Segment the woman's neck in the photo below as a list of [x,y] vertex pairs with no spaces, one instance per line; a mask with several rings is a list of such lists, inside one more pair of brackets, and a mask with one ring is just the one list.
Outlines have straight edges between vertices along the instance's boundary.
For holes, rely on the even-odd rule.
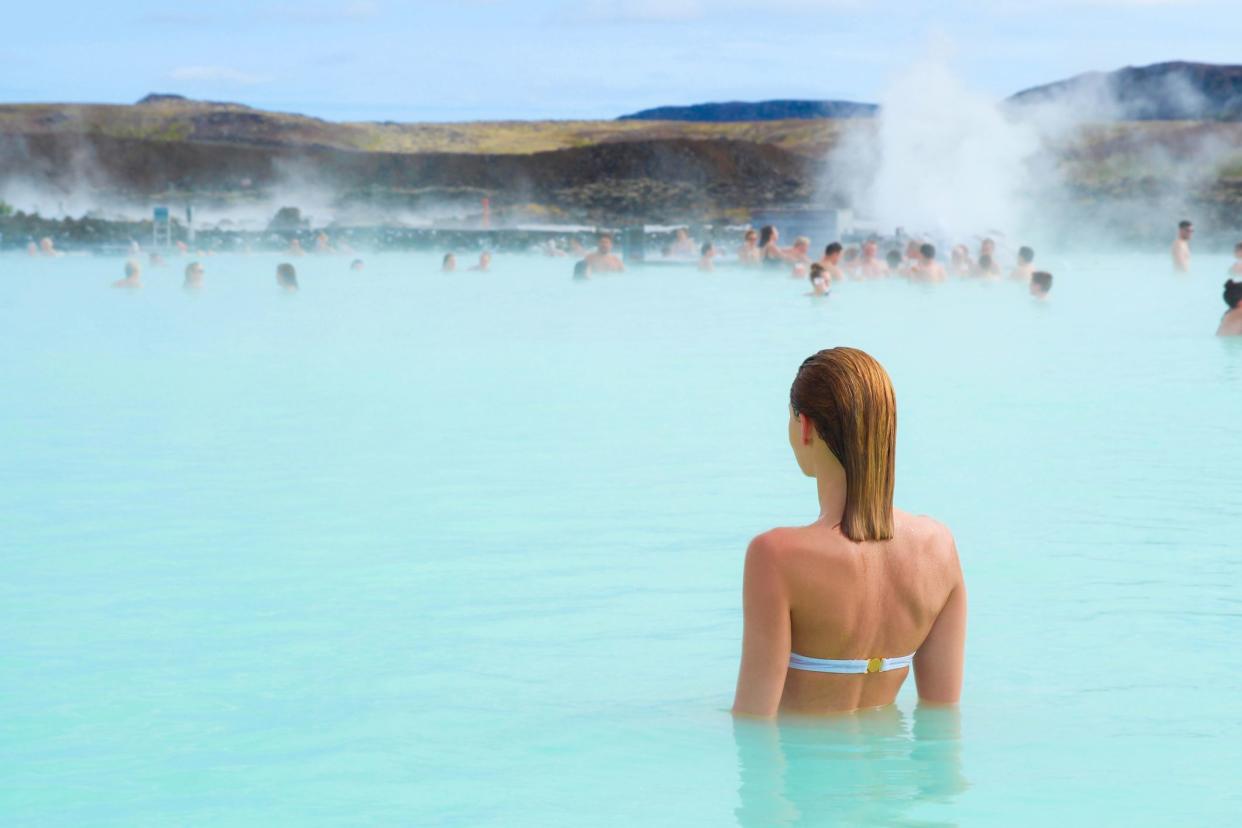
[[820,506],[820,518],[830,526],[839,525],[843,519],[847,492],[845,471],[842,466],[832,458],[830,462],[817,463],[815,474],[817,485],[817,493]]

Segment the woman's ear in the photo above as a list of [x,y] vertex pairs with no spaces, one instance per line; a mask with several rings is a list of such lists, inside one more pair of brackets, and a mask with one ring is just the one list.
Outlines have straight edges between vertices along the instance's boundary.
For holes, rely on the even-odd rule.
[[801,427],[802,437],[802,441],[804,445],[810,445],[812,441],[812,431],[813,425],[809,418],[803,414],[798,414]]

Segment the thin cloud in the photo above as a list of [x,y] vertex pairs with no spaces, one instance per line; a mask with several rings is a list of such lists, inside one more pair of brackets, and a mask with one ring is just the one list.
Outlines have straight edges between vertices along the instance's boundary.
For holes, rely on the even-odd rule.
[[[594,24],[609,23],[676,23],[705,20],[713,15],[741,13],[752,14],[756,10],[752,0],[587,0],[565,4],[558,18],[569,22]],[[763,4],[763,14],[797,14],[838,12],[847,9],[859,9],[873,4],[873,0],[769,0]]]
[[218,82],[249,86],[259,85],[271,81],[270,77],[248,73],[231,67],[214,65],[179,66],[170,73],[171,79],[179,81],[204,82]]

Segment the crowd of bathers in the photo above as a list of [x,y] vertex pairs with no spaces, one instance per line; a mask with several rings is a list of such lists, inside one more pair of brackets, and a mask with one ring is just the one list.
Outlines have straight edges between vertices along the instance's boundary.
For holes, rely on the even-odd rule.
[[[829,243],[819,258],[813,258],[810,239],[799,235],[789,247],[782,247],[777,227],[766,225],[758,229],[746,228],[736,249],[724,252],[713,239],[697,245],[685,227],[676,229],[671,240],[661,248],[661,258],[695,263],[700,271],[714,271],[717,263],[732,256],[736,267],[778,270],[810,283],[809,295],[828,296],[834,283],[849,280],[865,280],[897,277],[920,283],[939,283],[951,279],[1009,280],[1026,285],[1032,297],[1047,299],[1053,284],[1053,274],[1035,268],[1035,251],[1029,246],[1020,246],[1007,269],[1003,266],[994,238],[979,239],[976,253],[963,243],[952,246],[947,264],[941,264],[935,244],[898,235],[892,239],[868,238],[856,244]],[[587,251],[576,238],[570,238],[565,248],[550,240],[538,248],[548,257],[575,257],[574,279],[588,279],[592,274],[623,273],[626,264],[613,250],[613,237],[606,233],[598,236],[595,249]],[[1216,333],[1222,336],[1242,335],[1242,241],[1234,247],[1234,260],[1222,293],[1227,309]],[[1179,222],[1171,251],[1174,271],[1184,274],[1190,271],[1193,224],[1187,220]],[[142,249],[134,242],[124,268],[124,277],[112,284],[119,288],[142,288],[142,269],[136,257]],[[291,293],[300,289],[295,266],[283,261],[276,269],[276,284]],[[202,288],[205,270],[197,259],[184,267],[184,288]],[[62,255],[49,237],[27,245],[30,256],[53,257]],[[344,244],[334,246],[325,234],[319,233],[313,247],[315,253],[353,252]],[[485,272],[491,270],[492,252],[484,250],[469,271]],[[456,255],[450,251],[442,258],[441,271],[452,272],[457,269]],[[291,258],[307,255],[299,240],[293,238],[286,251]],[[158,268],[167,264],[159,252],[150,252],[150,264]],[[365,268],[362,259],[353,259],[349,268],[356,272]],[[185,242],[177,241],[174,248],[183,255],[191,252]],[[889,248],[881,256],[881,243]]]

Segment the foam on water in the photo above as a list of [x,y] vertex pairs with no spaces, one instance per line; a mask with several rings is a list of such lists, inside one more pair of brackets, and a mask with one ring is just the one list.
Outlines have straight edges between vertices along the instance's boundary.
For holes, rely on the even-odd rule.
[[[1170,277],[1164,257],[1040,259],[1057,277],[1051,301],[1041,306],[1011,284],[951,283],[932,290],[899,282],[843,284],[825,301],[805,297],[806,283],[764,273],[649,270],[575,285],[563,260],[498,258],[493,275],[437,273],[438,256],[371,256],[360,274],[341,259],[303,259],[298,296],[276,291],[273,258],[210,257],[202,294],[181,292],[179,268],[148,271],[142,292],[111,291],[116,260],[0,260],[0,497],[3,624],[0,628],[0,808],[14,824],[729,824],[1126,824],[1223,823],[1239,812],[1242,531],[1242,343],[1214,339],[1226,260],[1199,256],[1192,277]],[[741,557],[750,536],[773,525],[814,519],[814,486],[798,475],[785,441],[787,387],[802,357],[838,343],[871,350],[892,372],[899,400],[898,504],[935,515],[955,529],[972,596],[968,672],[960,714],[915,709],[911,686],[893,709],[815,723],[735,724],[727,714],[738,664]]]

